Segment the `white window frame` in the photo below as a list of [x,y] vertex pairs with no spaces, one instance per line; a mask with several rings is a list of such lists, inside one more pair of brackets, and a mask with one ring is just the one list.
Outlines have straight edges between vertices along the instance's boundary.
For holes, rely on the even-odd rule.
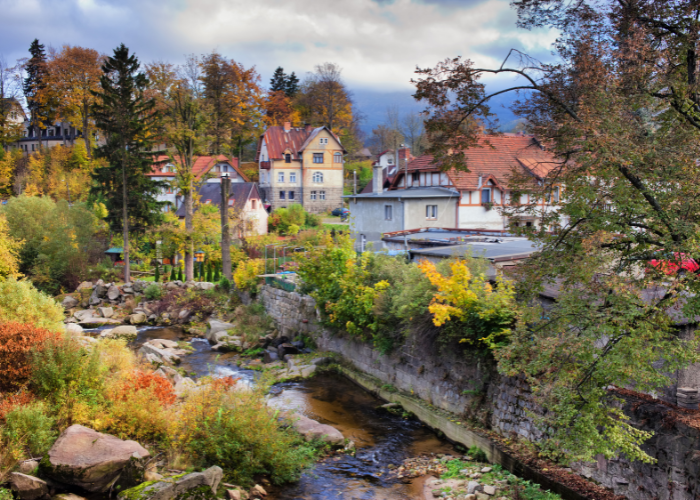
[[426,205],[426,220],[437,220],[438,216],[438,206],[436,205]]
[[[325,162],[324,153],[313,153],[313,157],[312,159],[314,164],[322,164]],[[317,159],[319,159],[322,161],[317,161]]]
[[322,172],[314,172],[313,176],[312,177],[312,182],[317,183],[323,183],[323,179],[324,177]]
[[334,153],[334,163],[342,163],[342,153],[338,152]]
[[320,144],[328,144],[328,138],[320,138],[319,141]]
[[310,192],[310,200],[316,200],[317,198],[317,191],[313,190],[311,191]]
[[278,172],[278,183],[284,183],[285,181],[285,177],[284,172]]
[[390,221],[394,220],[393,219],[393,205],[384,205],[385,216],[385,220]]
[[319,191],[319,200],[325,200],[326,198],[326,193],[323,189],[322,191]]
[[[485,203],[493,203],[493,196],[492,189],[490,188],[484,188],[481,190],[480,199],[480,203],[484,204]],[[484,193],[488,191],[488,201],[484,201]]]
[[289,177],[289,182],[292,183],[296,183],[296,172],[290,172]]

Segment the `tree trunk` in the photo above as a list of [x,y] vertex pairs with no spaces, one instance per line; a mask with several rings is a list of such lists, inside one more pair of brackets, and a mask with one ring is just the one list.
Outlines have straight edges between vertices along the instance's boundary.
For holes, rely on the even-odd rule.
[[126,284],[130,283],[130,271],[129,248],[128,220],[127,207],[127,186],[126,163],[126,158],[124,158],[122,164],[123,186],[123,240],[124,238],[123,254],[125,267],[124,268],[124,280]]
[[85,143],[87,154],[88,159],[92,159],[91,150],[90,140],[89,135],[89,124],[88,111],[89,109],[87,101],[84,102],[83,119],[83,136]]
[[230,195],[230,189],[231,179],[228,177],[221,179],[221,191],[222,195],[220,208],[221,214],[222,240],[221,246],[222,256],[222,260],[223,276],[228,279],[232,279],[232,267],[230,250],[231,244],[231,238],[229,225],[228,204],[228,199]]
[[185,280],[190,281],[194,280],[194,251],[192,239],[193,221],[193,183],[190,179],[188,189],[184,192],[185,215],[186,242],[185,245]]

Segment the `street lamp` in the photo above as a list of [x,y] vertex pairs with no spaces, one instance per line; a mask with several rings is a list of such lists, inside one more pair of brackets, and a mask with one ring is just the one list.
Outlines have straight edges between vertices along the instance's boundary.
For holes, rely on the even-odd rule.
[[200,279],[201,281],[203,263],[205,254],[202,250],[197,250],[195,253],[195,259],[200,265]]

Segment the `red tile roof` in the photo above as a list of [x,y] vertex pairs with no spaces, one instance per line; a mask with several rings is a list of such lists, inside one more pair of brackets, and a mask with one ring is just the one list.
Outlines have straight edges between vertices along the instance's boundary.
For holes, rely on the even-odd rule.
[[[329,130],[325,127],[303,127],[291,128],[285,132],[284,126],[270,126],[260,138],[256,155],[256,162],[259,158],[262,141],[266,142],[268,159],[275,160],[282,160],[287,149],[294,155],[294,159],[298,159],[298,154],[304,150],[310,141],[324,129]],[[342,148],[339,138],[331,132],[331,134]]]
[[[514,169],[523,169],[537,178],[544,178],[558,163],[553,154],[542,149],[539,142],[531,135],[500,135],[482,136],[479,140],[479,145],[465,150],[466,165],[469,172],[453,170],[448,171],[448,175],[456,188],[463,190],[473,190],[478,188],[480,177],[485,178],[492,177],[502,188],[507,188],[509,179]],[[408,171],[438,171],[438,166],[434,163],[432,155],[422,155],[408,162]],[[394,187],[402,176],[401,171],[394,181]]]
[[[224,155],[208,156],[200,156],[196,157],[193,167],[193,173],[198,180],[214,166],[219,163],[226,163],[230,165],[245,182],[250,181],[239,168],[237,158],[229,158]],[[152,173],[148,176],[169,177],[175,177],[177,173],[163,172],[162,168],[169,163],[173,163],[177,166],[179,163],[177,154],[172,158],[166,155],[160,155],[154,158]]]

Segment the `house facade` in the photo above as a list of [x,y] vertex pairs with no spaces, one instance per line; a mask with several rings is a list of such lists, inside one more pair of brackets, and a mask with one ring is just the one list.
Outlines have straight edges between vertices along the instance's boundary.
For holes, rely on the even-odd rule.
[[[221,181],[221,174],[225,173],[229,175],[232,184],[247,183],[248,179],[239,168],[237,158],[228,158],[223,155],[216,156],[196,156],[193,168],[196,184],[202,183],[219,185]],[[178,168],[177,156],[173,158],[166,155],[159,155],[154,158],[151,174],[146,174],[154,180],[167,182],[169,185],[157,197],[158,201],[165,202],[163,211],[177,211],[183,203],[183,199],[176,186],[176,180]]]
[[[540,182],[557,164],[555,157],[545,149],[534,136],[517,134],[482,135],[478,145],[465,151],[466,164],[469,172],[450,170],[442,173],[430,155],[423,155],[408,162],[406,169],[400,169],[388,189],[398,191],[415,188],[438,187],[459,191],[459,200],[454,228],[485,229],[504,230],[508,228],[509,222],[497,208],[510,204],[527,203],[532,202],[526,194],[520,201],[511,199],[509,179],[514,171],[521,172],[532,176],[533,180]],[[561,195],[560,188],[556,186],[548,200],[536,201],[542,210],[555,210]],[[520,218],[515,225],[538,225],[537,216]]]
[[269,127],[259,140],[256,157],[259,167],[259,181],[263,197],[272,210],[300,203],[309,213],[321,213],[341,206],[343,191],[343,157],[346,152],[337,137],[326,127],[294,127],[288,122],[281,126]]
[[[257,183],[248,182],[232,182],[228,199],[229,215],[231,219],[230,228],[233,238],[240,238],[253,235],[267,234],[268,226],[268,213],[263,204]],[[200,204],[213,205],[220,209],[222,200],[220,180],[219,182],[209,182],[202,184],[198,191]],[[181,204],[175,214],[183,220],[185,216],[185,207]]]

